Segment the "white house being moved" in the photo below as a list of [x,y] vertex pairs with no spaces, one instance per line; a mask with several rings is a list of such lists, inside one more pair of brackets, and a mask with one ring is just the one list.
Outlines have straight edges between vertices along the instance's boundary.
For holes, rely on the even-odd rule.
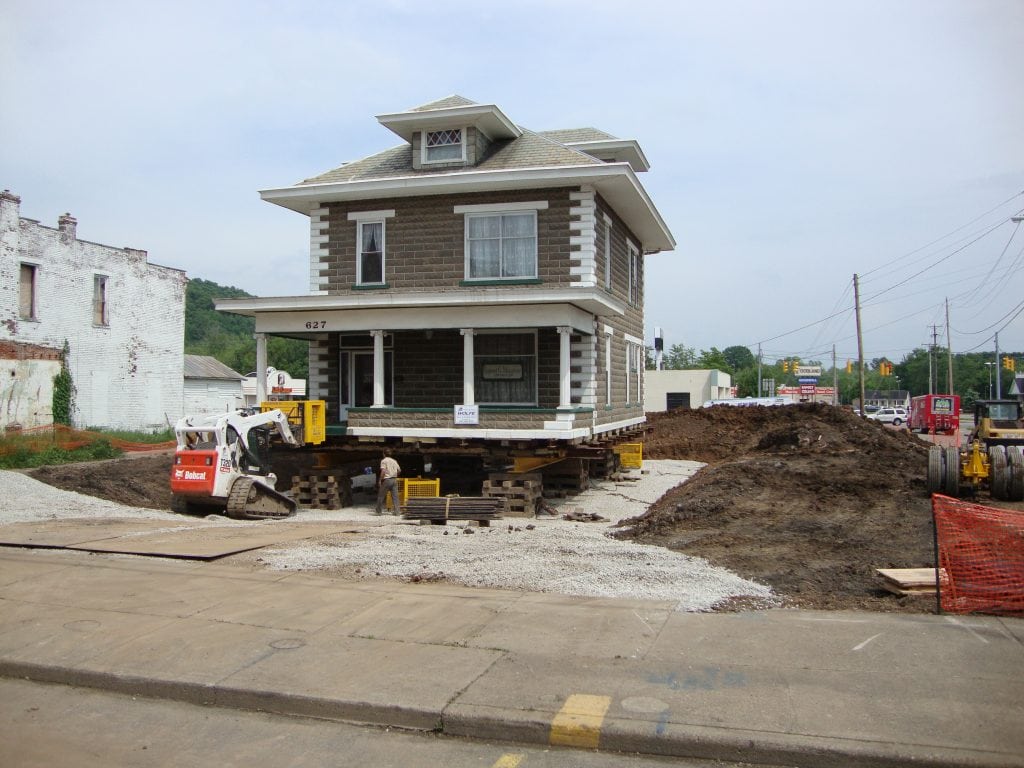
[[[78,239],[75,219],[67,213],[59,217],[56,229],[20,216],[20,198],[6,189],[0,193],[0,340],[58,351],[68,346],[67,362],[75,388],[73,419],[74,425],[145,430],[165,427],[182,414],[184,309],[186,277],[183,271],[148,263],[147,251],[103,245]],[[39,413],[48,412],[52,393],[52,378],[31,389]],[[29,375],[25,365],[11,368],[15,375]]]

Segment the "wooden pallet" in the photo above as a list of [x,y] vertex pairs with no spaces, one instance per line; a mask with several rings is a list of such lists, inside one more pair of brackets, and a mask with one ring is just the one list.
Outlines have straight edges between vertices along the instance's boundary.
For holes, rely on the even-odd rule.
[[[909,568],[907,569],[876,569],[876,574],[881,577],[882,586],[887,590],[899,595],[935,595],[935,568]],[[945,569],[940,569],[941,586],[949,585]]]
[[292,477],[292,495],[299,507],[314,509],[330,509],[335,510],[352,504],[352,496],[351,483],[348,477],[339,478],[333,475],[297,475]]
[[424,498],[410,498],[403,511],[402,519],[414,519],[442,525],[450,521],[475,521],[482,527],[488,527],[491,520],[502,518],[506,512],[508,503],[506,498],[464,497],[454,497]]
[[543,493],[544,497],[574,495],[581,492],[589,487],[589,479],[585,461],[578,459],[570,459],[542,470],[543,482]]
[[506,515],[512,517],[535,517],[537,508],[542,498],[543,479],[539,473],[512,474],[508,473],[492,473],[483,484],[482,495],[487,498],[504,498],[507,503]]

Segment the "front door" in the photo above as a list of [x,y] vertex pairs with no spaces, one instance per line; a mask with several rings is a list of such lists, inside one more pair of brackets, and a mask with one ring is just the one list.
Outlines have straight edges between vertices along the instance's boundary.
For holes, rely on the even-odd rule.
[[[347,421],[347,410],[352,407],[369,407],[373,405],[373,351],[342,351],[340,357],[340,395],[339,412],[341,421]],[[391,350],[385,350],[384,401],[386,405],[392,405],[392,368],[393,354]]]

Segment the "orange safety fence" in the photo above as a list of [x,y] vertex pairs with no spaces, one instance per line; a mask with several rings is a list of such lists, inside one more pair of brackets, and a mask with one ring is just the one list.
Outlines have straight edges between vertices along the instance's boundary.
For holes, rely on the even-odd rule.
[[86,446],[99,440],[104,440],[113,446],[122,450],[135,452],[168,450],[177,447],[174,440],[155,443],[143,443],[124,440],[105,433],[85,430],[77,430],[61,424],[7,432],[0,441],[0,455],[7,455],[23,448],[36,451],[41,451],[54,446],[67,450],[72,450]]
[[949,613],[1024,614],[1024,512],[987,507],[936,494],[931,497],[935,529],[937,566],[946,570],[949,582],[940,588],[940,609]]

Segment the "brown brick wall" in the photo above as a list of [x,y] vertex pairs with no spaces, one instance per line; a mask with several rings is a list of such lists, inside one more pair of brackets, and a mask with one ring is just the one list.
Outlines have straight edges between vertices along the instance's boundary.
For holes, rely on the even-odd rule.
[[548,200],[549,208],[537,212],[538,276],[547,285],[570,285],[569,188],[552,190],[533,190],[434,197],[402,198],[328,204],[327,245],[328,257],[320,275],[328,278],[327,293],[338,294],[353,291],[356,279],[356,222],[347,221],[348,212],[395,209],[395,216],[385,220],[385,281],[391,290],[473,289],[459,284],[465,278],[464,215],[452,212],[455,205],[486,204]]
[[9,360],[61,360],[61,350],[40,345],[4,340],[0,340],[0,359]]

